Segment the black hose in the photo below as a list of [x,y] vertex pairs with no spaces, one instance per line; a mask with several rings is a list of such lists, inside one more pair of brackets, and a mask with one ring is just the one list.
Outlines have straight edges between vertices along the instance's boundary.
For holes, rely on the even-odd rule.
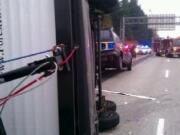
[[33,62],[29,64],[28,65],[14,70],[0,74],[0,84],[5,83],[9,81],[11,81],[25,76],[28,75],[39,66],[43,63],[48,62],[50,62],[46,64],[46,65],[36,71],[34,74],[43,72],[49,69],[54,69],[55,67],[53,63],[53,61],[55,61],[54,57],[49,57],[51,58],[48,58],[41,60]]

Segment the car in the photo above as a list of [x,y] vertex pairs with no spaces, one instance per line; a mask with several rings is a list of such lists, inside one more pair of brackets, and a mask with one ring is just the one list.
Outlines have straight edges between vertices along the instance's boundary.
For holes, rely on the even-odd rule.
[[152,52],[152,50],[149,46],[145,45],[146,46],[142,45],[137,45],[139,46],[136,46],[135,50],[136,54],[144,55],[147,54],[151,54]]
[[173,39],[168,49],[167,50],[165,55],[168,57],[180,57],[180,38],[176,38],[178,39]]
[[103,69],[108,68],[116,68],[120,70],[123,70],[124,68],[128,68],[126,69],[131,70],[132,66],[132,55],[128,46],[123,44],[115,32],[111,29],[102,29],[100,33],[100,37],[101,53],[101,59],[102,67]]
[[137,44],[126,44],[126,46],[128,46],[133,58],[136,58],[136,54],[137,55],[135,51],[136,45]]

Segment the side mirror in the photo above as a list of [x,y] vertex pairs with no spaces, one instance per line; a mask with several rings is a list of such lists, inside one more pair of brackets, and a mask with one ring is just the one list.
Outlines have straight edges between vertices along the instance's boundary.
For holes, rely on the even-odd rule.
[[117,5],[118,7],[118,0],[94,0],[94,2],[90,2],[92,4],[93,3],[93,5],[96,9],[101,11],[107,14],[113,12],[113,10]]

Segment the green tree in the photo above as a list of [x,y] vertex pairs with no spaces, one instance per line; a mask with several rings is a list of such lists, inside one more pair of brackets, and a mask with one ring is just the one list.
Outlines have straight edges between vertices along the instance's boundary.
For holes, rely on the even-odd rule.
[[[125,17],[133,17],[146,16],[144,12],[138,4],[138,1],[136,0],[129,0],[131,1],[125,0],[123,0],[119,2],[119,9],[111,15],[114,29],[117,34],[120,35],[120,27],[122,23],[122,18]],[[148,28],[147,24],[141,25],[143,24],[139,25],[135,24],[137,25],[127,25],[126,28],[126,33],[125,37],[128,39],[138,40],[145,39],[151,39],[153,33],[152,30],[148,29]]]

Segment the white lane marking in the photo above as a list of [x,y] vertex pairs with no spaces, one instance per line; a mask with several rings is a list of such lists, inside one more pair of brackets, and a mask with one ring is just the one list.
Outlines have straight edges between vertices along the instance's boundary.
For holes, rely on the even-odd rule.
[[163,90],[166,92],[168,92],[168,89]]
[[157,131],[157,135],[164,135],[164,126],[165,120],[162,118],[160,118],[158,122]]
[[125,105],[129,104],[127,103],[129,102],[124,102]]
[[138,98],[150,100],[156,100],[156,98],[149,97],[145,96],[137,95],[126,93],[113,91],[106,90],[102,90],[103,92],[117,94],[124,95]]
[[170,62],[170,59],[167,59],[167,62]]
[[165,78],[168,78],[169,76],[169,70],[166,70],[165,73]]

